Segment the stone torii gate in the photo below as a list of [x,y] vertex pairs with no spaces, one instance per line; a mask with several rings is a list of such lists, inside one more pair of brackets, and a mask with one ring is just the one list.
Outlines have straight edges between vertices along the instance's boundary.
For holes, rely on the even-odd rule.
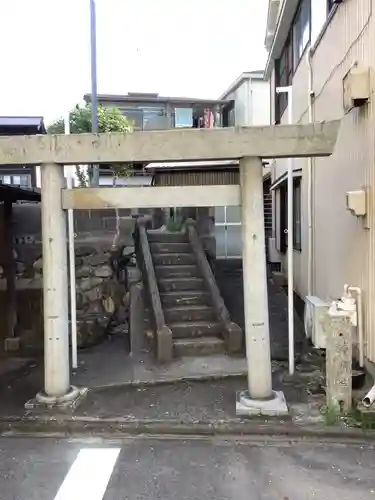
[[[274,414],[287,411],[283,395],[272,390],[263,207],[263,175],[261,158],[312,157],[332,155],[338,133],[339,121],[314,124],[239,128],[179,130],[102,134],[20,136],[0,137],[0,164],[15,165],[40,165],[42,182],[42,222],[44,302],[45,376],[44,388],[36,397],[37,404],[44,406],[76,406],[85,390],[72,387],[70,383],[68,311],[68,284],[66,222],[64,210],[73,209],[203,206],[242,205],[243,269],[245,310],[246,349],[248,370],[248,392],[236,403],[241,412]],[[240,159],[240,186],[140,187],[64,189],[63,165],[87,164]]]

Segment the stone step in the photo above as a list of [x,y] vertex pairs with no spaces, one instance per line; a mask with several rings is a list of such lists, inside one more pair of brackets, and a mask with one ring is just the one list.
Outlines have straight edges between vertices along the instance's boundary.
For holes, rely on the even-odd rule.
[[173,344],[174,350],[174,355],[178,357],[187,356],[203,356],[219,354],[225,354],[225,344],[223,340],[219,338],[215,337],[201,337],[199,338],[190,338],[178,339],[174,340]]
[[160,265],[188,265],[196,263],[195,255],[192,253],[155,253],[152,255],[153,261],[155,266]]
[[194,291],[174,291],[160,294],[162,303],[165,308],[176,306],[181,306],[206,305],[210,305],[210,297],[209,293],[203,290],[198,290]]
[[199,277],[199,268],[195,265],[166,265],[162,266],[159,265],[155,266],[155,270],[157,278],[166,278],[179,277],[183,278],[188,277]]
[[188,237],[186,233],[174,232],[159,232],[149,231],[147,234],[148,240],[151,244],[151,242],[164,243],[169,243],[174,242],[181,243],[188,242]]
[[160,253],[192,253],[191,246],[189,242],[151,242],[150,244],[151,254]]
[[158,280],[159,292],[181,291],[194,290],[202,290],[204,286],[204,282],[202,278],[194,277],[187,278],[163,278]]
[[172,332],[174,338],[187,338],[210,337],[221,337],[222,327],[220,323],[216,321],[182,321],[168,324]]
[[184,322],[209,321],[215,321],[216,317],[215,312],[213,308],[207,305],[183,305],[166,308],[164,309],[164,313],[167,324],[177,323],[177,326],[185,324]]

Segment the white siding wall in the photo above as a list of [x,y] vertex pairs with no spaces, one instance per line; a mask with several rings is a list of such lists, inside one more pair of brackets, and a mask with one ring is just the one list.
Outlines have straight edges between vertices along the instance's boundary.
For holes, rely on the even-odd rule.
[[[366,353],[369,359],[375,363],[375,254],[375,197],[370,195],[370,229],[365,229],[361,221],[346,211],[346,191],[368,187],[373,194],[375,182],[375,148],[374,81],[375,51],[375,0],[345,0],[339,7],[314,51],[312,59],[313,85],[315,100],[313,107],[314,120],[318,121],[342,118],[342,123],[335,151],[331,157],[313,160],[313,231],[314,237],[313,260],[313,293],[324,299],[330,299],[340,297],[345,283],[361,286],[364,294]],[[371,68],[371,98],[369,104],[344,114],[341,81],[355,60]],[[303,206],[302,223],[302,251],[299,256],[295,253],[295,269],[296,291],[304,296],[307,289],[307,179],[305,162],[301,162],[303,170],[302,197]],[[308,67],[305,55],[295,74],[293,82],[293,121],[307,122],[308,118]],[[322,18],[316,7],[313,11],[313,36],[316,40],[319,35],[317,27],[322,25]],[[273,177],[278,177],[286,168],[285,162],[278,161]],[[313,5],[318,4],[321,0],[314,0]]]

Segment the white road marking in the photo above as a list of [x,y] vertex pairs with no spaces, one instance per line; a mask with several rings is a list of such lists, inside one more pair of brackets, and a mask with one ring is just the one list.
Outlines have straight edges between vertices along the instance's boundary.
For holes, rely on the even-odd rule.
[[119,448],[87,448],[80,450],[76,458],[64,480],[54,500],[102,500],[121,449]]

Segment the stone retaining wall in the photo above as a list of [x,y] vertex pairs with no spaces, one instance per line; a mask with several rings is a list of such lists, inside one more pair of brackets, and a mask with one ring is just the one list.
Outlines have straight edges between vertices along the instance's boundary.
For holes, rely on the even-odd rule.
[[[128,296],[126,282],[119,283],[116,271],[119,254],[113,255],[110,240],[96,246],[80,245],[75,250],[77,321],[77,329],[78,347],[83,348],[97,344],[109,335],[116,334],[128,335]],[[17,273],[16,286],[18,324],[16,333],[21,339],[21,349],[36,352],[43,349],[43,278],[42,274],[43,260],[40,255],[32,261],[29,254],[27,259],[22,260],[19,254],[15,251]],[[2,268],[0,268],[0,313],[5,314],[6,305],[5,296],[6,283],[2,276]],[[130,258],[135,248],[126,246],[121,253],[122,260],[126,254]],[[5,337],[4,331],[1,337]]]

